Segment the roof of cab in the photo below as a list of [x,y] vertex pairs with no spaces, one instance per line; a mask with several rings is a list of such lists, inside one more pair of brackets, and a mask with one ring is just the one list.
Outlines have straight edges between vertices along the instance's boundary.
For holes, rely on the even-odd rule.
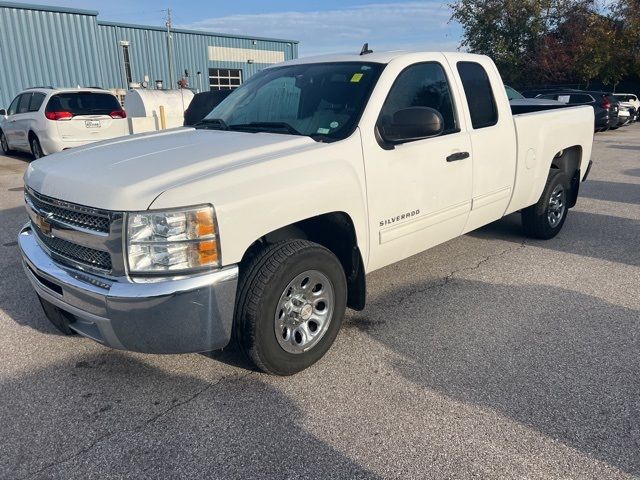
[[362,54],[354,52],[352,53],[345,53],[333,54],[305,57],[291,60],[271,66],[270,68],[287,65],[318,63],[352,62],[363,63],[374,63],[387,64],[397,58],[419,54],[435,53],[445,55],[455,54],[457,56],[462,56],[467,57],[471,60],[475,58],[485,57],[481,55],[462,52],[447,52],[425,51],[409,51],[399,50],[397,51],[384,51]]
[[358,53],[345,53],[322,55],[306,57],[290,60],[284,63],[288,65],[296,64],[317,63],[350,62],[368,62],[385,64],[398,57],[415,52],[401,51],[383,51],[379,52],[374,52],[361,55]]

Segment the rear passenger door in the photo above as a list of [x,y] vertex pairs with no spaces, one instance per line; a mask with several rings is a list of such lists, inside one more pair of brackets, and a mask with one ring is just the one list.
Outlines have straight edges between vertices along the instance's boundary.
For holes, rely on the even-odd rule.
[[[459,121],[461,113],[459,106],[462,102],[457,97],[443,55],[433,55],[434,60],[415,63],[394,74],[395,79],[377,116],[377,131],[399,111],[411,107],[429,107],[438,111],[444,119],[444,131],[438,136],[398,144],[391,148],[378,141],[363,142],[368,195],[370,242],[370,259],[367,269],[372,270],[392,263],[460,235],[470,209],[471,202],[471,164],[469,136]],[[393,75],[389,69],[386,75]]]
[[469,61],[468,57],[453,54],[447,56],[455,75],[463,88],[466,99],[465,109],[473,153],[472,194],[472,206],[464,232],[471,231],[502,217],[510,201],[514,182],[517,157],[516,137],[512,114],[500,75],[494,65],[488,58],[478,56],[476,61]]

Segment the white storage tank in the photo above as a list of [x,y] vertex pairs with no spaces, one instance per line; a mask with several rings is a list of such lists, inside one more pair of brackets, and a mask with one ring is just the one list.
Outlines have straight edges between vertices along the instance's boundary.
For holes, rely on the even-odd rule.
[[134,89],[128,91],[125,98],[124,106],[129,122],[131,133],[138,133],[158,130],[162,129],[161,111],[160,107],[164,106],[165,122],[164,128],[171,128],[182,126],[184,121],[184,113],[194,96],[193,92],[187,89],[173,90],[158,90]]

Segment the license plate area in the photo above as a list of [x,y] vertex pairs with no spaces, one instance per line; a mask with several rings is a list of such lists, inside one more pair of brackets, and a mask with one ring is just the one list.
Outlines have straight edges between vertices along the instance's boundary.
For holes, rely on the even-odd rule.
[[85,120],[85,127],[88,128],[101,128],[101,121],[99,120]]

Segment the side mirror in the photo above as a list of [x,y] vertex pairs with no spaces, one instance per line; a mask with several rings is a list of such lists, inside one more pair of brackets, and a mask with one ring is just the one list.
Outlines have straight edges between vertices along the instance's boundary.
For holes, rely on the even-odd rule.
[[410,107],[396,111],[390,123],[385,125],[378,125],[380,136],[383,140],[391,144],[398,144],[431,137],[441,134],[444,129],[444,120],[441,114],[435,109],[428,107]]
[[6,109],[0,109],[0,117],[5,117],[7,116],[7,112]]

